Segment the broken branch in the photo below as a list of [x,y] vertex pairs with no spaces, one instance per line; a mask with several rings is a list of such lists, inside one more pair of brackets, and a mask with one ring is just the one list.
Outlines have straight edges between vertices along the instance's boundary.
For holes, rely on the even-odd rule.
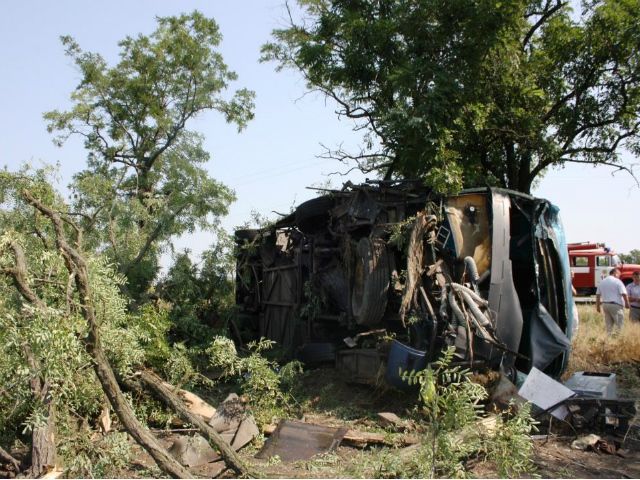
[[1,447],[0,448],[0,458],[7,462],[11,463],[14,467],[16,471],[16,472],[20,472],[20,467],[19,469],[20,464],[17,459],[16,459]]
[[75,277],[75,287],[79,295],[82,316],[88,324],[89,330],[87,337],[82,338],[85,348],[94,361],[94,370],[104,392],[122,424],[130,435],[147,451],[165,473],[177,478],[193,478],[192,474],[172,457],[168,453],[139,421],[121,391],[112,368],[101,345],[101,337],[93,303],[86,261],[79,251],[73,248],[68,242],[63,226],[63,221],[58,213],[38,200],[27,190],[23,190],[22,194],[26,201],[40,212],[52,222],[56,237],[56,244],[63,256],[67,270]]
[[138,372],[139,379],[151,390],[178,413],[181,418],[197,427],[201,433],[220,454],[226,463],[236,474],[244,476],[250,476],[250,472],[230,446],[221,436],[198,415],[191,413],[183,401],[166,386],[162,379],[152,372],[147,370]]

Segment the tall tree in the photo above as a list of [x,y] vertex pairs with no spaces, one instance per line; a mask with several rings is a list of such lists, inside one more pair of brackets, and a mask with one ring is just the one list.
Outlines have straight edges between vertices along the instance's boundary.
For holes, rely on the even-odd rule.
[[567,0],[525,0],[502,2],[491,0],[375,0],[298,0],[301,14],[290,15],[290,26],[273,32],[274,40],[263,47],[263,60],[275,60],[280,68],[289,67],[301,70],[311,89],[318,89],[337,103],[337,113],[357,121],[357,129],[365,131],[365,145],[360,152],[330,151],[326,153],[347,162],[353,160],[364,171],[377,171],[387,177],[421,177],[443,191],[483,183],[529,192],[535,179],[550,167],[571,163],[599,164],[630,171],[621,161],[621,148],[639,155],[640,67],[640,2],[636,0],[584,0],[580,14],[573,12]]
[[111,68],[100,54],[83,51],[71,37],[61,37],[66,52],[79,69],[83,78],[70,96],[74,107],[66,112],[52,111],[45,114],[49,131],[56,134],[55,142],[61,146],[69,136],[80,135],[89,153],[87,168],[76,175],[73,185],[77,199],[75,206],[82,212],[83,226],[96,248],[106,249],[128,279],[132,292],[142,291],[156,273],[158,250],[176,235],[215,225],[217,217],[226,214],[228,205],[235,198],[229,189],[209,176],[204,166],[210,155],[203,149],[202,136],[186,129],[188,121],[204,111],[213,110],[223,114],[227,122],[235,123],[240,131],[253,116],[253,92],[241,88],[231,95],[224,95],[230,83],[238,77],[227,66],[217,48],[222,38],[215,20],[194,12],[176,17],[157,18],[158,28],[149,36],[128,37],[120,42],[120,61]]

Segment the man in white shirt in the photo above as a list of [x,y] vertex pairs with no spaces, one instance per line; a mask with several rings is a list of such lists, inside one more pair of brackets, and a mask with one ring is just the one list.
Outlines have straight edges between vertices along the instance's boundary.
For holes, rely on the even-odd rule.
[[630,305],[630,314],[629,316],[630,320],[640,322],[640,272],[635,271],[632,276],[633,282],[627,285],[627,290],[628,298]]
[[622,328],[624,317],[624,307],[629,308],[629,300],[626,288],[620,279],[620,270],[617,268],[613,268],[608,277],[602,280],[597,289],[596,296],[596,309],[599,314],[601,305],[604,313],[605,325],[608,336],[613,333],[614,329],[618,331]]

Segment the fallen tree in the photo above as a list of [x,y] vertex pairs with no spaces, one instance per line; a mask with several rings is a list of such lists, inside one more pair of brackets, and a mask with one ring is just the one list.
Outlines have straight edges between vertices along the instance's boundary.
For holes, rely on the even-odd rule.
[[[172,457],[168,453],[136,417],[131,407],[126,400],[119,386],[114,373],[102,347],[99,326],[96,318],[86,260],[78,249],[72,247],[68,242],[61,216],[51,208],[46,205],[25,189],[21,192],[24,199],[44,216],[50,220],[54,228],[56,245],[63,257],[65,265],[70,275],[74,277],[74,287],[78,295],[81,313],[88,326],[88,334],[82,341],[86,350],[93,360],[93,368],[105,394],[123,426],[136,442],[146,450],[156,462],[162,471],[176,478],[194,478],[192,474]],[[81,231],[67,218],[65,222],[73,225],[77,232]],[[51,444],[44,442],[47,447]]]
[[136,377],[149,389],[174,411],[185,421],[195,426],[203,437],[204,436],[213,448],[219,451],[226,464],[230,468],[237,474],[243,476],[251,476],[250,472],[227,442],[223,439],[221,435],[205,422],[200,415],[194,414],[185,404],[167,385],[163,380],[154,373],[148,370],[138,371]]
[[[44,420],[32,428],[31,465],[28,472],[28,476],[40,477],[56,464],[56,454],[55,439],[56,435],[55,420],[55,404],[49,392],[49,382],[41,375],[42,369],[39,360],[28,343],[23,343],[22,348],[23,354],[32,373],[29,383],[32,396],[34,400],[44,407]],[[36,294],[30,287],[27,280],[27,269],[24,251],[16,241],[8,241],[7,246],[11,251],[15,259],[15,266],[2,269],[2,273],[10,276],[13,280],[15,286],[24,299],[35,308],[45,312],[48,307]],[[20,472],[18,462],[2,449],[2,458],[14,464],[16,471]]]

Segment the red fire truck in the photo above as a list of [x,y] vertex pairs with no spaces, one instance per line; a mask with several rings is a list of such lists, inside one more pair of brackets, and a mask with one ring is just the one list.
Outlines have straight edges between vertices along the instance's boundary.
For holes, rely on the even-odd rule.
[[640,265],[622,263],[619,256],[611,249],[603,243],[582,242],[580,243],[568,243],[568,249],[569,253],[571,270],[573,275],[573,285],[579,295],[594,295],[598,285],[608,274],[613,267],[618,267],[621,271],[621,279],[625,285],[631,282],[633,272],[640,271]]

